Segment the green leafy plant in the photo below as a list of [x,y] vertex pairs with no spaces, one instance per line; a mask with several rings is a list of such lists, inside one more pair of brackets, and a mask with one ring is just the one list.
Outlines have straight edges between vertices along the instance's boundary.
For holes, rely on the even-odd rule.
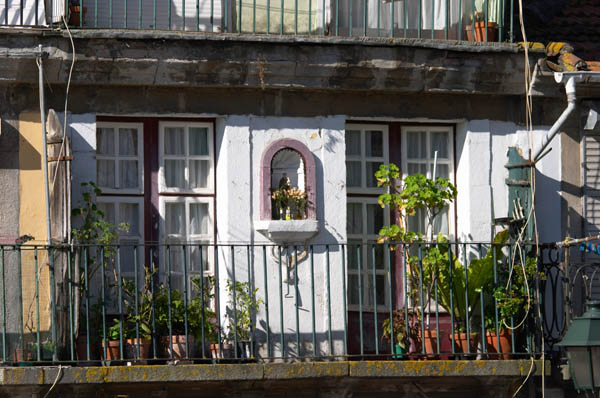
[[[218,328],[216,324],[216,313],[210,308],[214,294],[214,289],[215,281],[214,277],[209,276],[201,283],[200,277],[192,278],[192,293],[193,297],[187,303],[187,313],[188,331],[198,341],[202,341],[202,332],[207,341],[218,342]],[[156,315],[156,320],[159,330],[162,335],[168,335],[170,325],[172,335],[181,335],[185,334],[186,304],[183,293],[179,290],[173,290],[169,293],[164,285],[160,286],[155,305]],[[169,316],[169,297],[171,311]]]
[[[255,326],[253,320],[253,315],[259,311],[260,305],[264,304],[263,300],[256,298],[259,288],[251,289],[248,282],[242,282],[236,281],[234,285],[229,279],[226,286],[230,300],[227,309],[227,315],[230,321],[231,333],[236,333],[239,340],[244,341],[250,340],[250,336],[254,331]],[[235,291],[235,300],[234,298]]]
[[398,345],[405,349],[407,348],[406,346],[407,338],[418,344],[419,338],[419,330],[420,320],[417,314],[412,310],[408,310],[408,327],[407,329],[406,314],[406,308],[395,309],[392,314],[392,318],[388,318],[383,321],[382,328],[382,340],[391,342],[393,336],[394,344]]

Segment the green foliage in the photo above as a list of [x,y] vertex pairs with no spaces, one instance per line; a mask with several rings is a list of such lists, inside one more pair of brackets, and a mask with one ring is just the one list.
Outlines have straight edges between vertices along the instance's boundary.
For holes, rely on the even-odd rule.
[[456,187],[447,179],[442,178],[430,179],[421,174],[416,174],[402,178],[399,168],[395,164],[381,165],[375,175],[378,186],[388,188],[388,192],[379,196],[379,204],[383,207],[388,206],[392,209],[397,211],[400,219],[400,224],[382,228],[380,232],[380,242],[387,240],[403,242],[421,241],[423,237],[422,233],[414,231],[408,231],[407,224],[407,217],[415,215],[417,210],[421,209],[425,211],[428,223],[426,234],[431,231],[433,221],[438,214],[456,198],[457,194]]
[[[406,348],[407,337],[416,342],[419,340],[420,319],[418,315],[415,311],[411,310],[408,311],[408,328],[407,330],[406,313],[406,309],[404,308],[397,309],[393,311],[393,328],[394,344],[400,345],[401,347]],[[389,317],[383,321],[382,328],[382,339],[389,342],[391,341],[392,331],[392,322]]]
[[[227,310],[227,314],[234,329],[232,332],[237,333],[238,338],[243,341],[248,341],[254,330],[253,315],[259,311],[260,305],[264,304],[263,300],[255,298],[259,289],[257,288],[251,290],[248,282],[235,281],[235,289],[233,283],[228,279],[226,285],[230,300]],[[235,291],[235,302],[233,297],[234,289]],[[235,303],[235,312],[234,309],[234,301]]]
[[[140,338],[150,338],[152,334],[152,323],[153,303],[155,294],[152,291],[153,275],[155,274],[148,269],[150,268],[145,268],[145,272],[143,286],[136,291],[135,281],[122,278],[122,283],[123,299],[125,311],[125,324],[128,330],[133,329],[134,332],[132,337],[135,337],[136,324],[139,328],[139,334]],[[137,297],[137,316],[136,313],[136,295]]]
[[[205,339],[211,342],[218,342],[218,327],[216,323],[216,313],[210,308],[214,294],[214,289],[215,281],[214,277],[210,276],[201,284],[200,277],[192,278],[192,292],[193,298],[187,301],[187,311],[188,331],[197,341],[201,341],[203,327]],[[170,319],[171,331],[172,335],[185,334],[185,329],[186,304],[183,292],[174,289],[170,293],[171,313],[169,319],[169,294],[166,286],[160,286],[155,305],[156,315],[156,321],[159,328],[159,332],[163,335],[168,335],[169,331],[169,320]]]
[[[523,268],[519,262],[515,264],[511,273],[510,268],[501,270],[502,280],[508,280],[509,277],[511,284],[496,287],[492,296],[496,299],[499,312],[499,322],[501,328],[508,328],[511,324],[511,317],[517,323],[521,323],[527,309],[532,306],[533,300],[531,289],[532,290],[535,277],[543,277],[543,273],[538,273],[537,266],[537,259],[534,257],[527,257]],[[495,313],[492,308],[488,308],[486,312],[486,323],[489,325],[495,323]]]

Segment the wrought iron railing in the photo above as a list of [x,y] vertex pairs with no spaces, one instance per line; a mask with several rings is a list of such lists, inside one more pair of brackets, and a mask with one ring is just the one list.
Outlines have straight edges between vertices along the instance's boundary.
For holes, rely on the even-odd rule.
[[135,361],[233,361],[365,359],[477,358],[481,359],[516,358],[540,354],[542,334],[553,321],[542,320],[542,314],[553,313],[544,306],[562,306],[561,300],[547,301],[540,281],[547,281],[533,246],[496,243],[458,243],[382,244],[365,242],[353,244],[305,244],[282,246],[263,244],[145,244],[51,246],[20,244],[0,246],[1,361],[7,363],[96,363]]
[[513,30],[514,0],[407,0],[402,2],[393,0],[186,0],[20,0],[0,0],[0,26],[61,26],[68,25],[72,28],[155,30],[202,32],[261,33],[283,35],[345,36],[372,36],[496,42],[513,41]]

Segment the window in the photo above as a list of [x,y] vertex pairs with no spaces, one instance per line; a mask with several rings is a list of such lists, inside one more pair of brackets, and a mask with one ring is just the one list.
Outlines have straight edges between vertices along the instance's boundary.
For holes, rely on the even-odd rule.
[[384,310],[389,302],[389,282],[387,274],[388,254],[384,253],[383,246],[376,244],[379,231],[384,225],[389,225],[390,214],[378,205],[378,196],[385,191],[377,186],[374,174],[381,164],[388,163],[388,129],[386,125],[346,125],[346,150],[347,190],[348,194],[347,205],[348,270],[348,301],[351,309],[357,309],[361,303],[363,310]]
[[117,193],[121,194],[134,193],[143,193],[143,166],[142,125],[135,123],[98,123],[96,138],[97,142],[96,155],[97,184],[104,193]]
[[[123,277],[133,280],[136,264],[139,271],[143,260],[144,251],[142,247],[138,247],[136,252],[135,245],[143,244],[144,240],[143,233],[143,198],[139,197],[122,197],[108,196],[98,198],[98,208],[103,211],[105,220],[117,227],[119,248],[118,263],[121,268],[121,273]],[[121,229],[118,228],[121,223],[127,223],[127,229]]]
[[[454,180],[452,127],[440,126],[411,126],[402,128],[403,148],[402,161],[402,169],[405,176],[420,173],[429,178],[448,178],[452,183]],[[453,228],[452,208],[447,208],[435,218],[432,231],[434,235],[440,232],[449,236]],[[418,210],[416,215],[408,219],[409,230],[426,233],[426,217],[423,211]]]
[[159,178],[160,184],[160,192],[172,192],[213,193],[213,141],[212,123],[160,122],[159,152],[160,168]]
[[383,192],[377,185],[374,175],[381,165],[388,162],[388,133],[387,126],[349,125],[346,129],[346,181],[348,192],[375,194]]
[[[165,271],[170,268],[171,274],[171,285],[173,289],[183,290],[184,277],[187,277],[188,291],[191,292],[191,279],[201,275],[205,276],[211,272],[208,265],[213,254],[206,245],[212,241],[213,234],[212,225],[213,203],[212,198],[184,197],[163,197],[161,201],[160,212],[164,216],[162,237],[168,246],[165,250],[164,256],[165,260]],[[186,246],[177,246],[185,242]]]

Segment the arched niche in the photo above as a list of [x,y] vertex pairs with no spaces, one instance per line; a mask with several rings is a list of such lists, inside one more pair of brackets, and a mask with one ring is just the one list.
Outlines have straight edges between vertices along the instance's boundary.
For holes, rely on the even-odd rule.
[[[261,220],[268,220],[272,219],[271,187],[279,188],[279,183],[285,171],[292,185],[304,190],[307,194],[308,205],[307,212],[307,219],[316,220],[315,202],[316,180],[315,171],[316,173],[315,163],[313,155],[307,147],[299,141],[292,139],[281,139],[270,144],[263,153],[261,160],[261,210],[260,212]],[[277,160],[275,170],[273,170],[273,160]],[[298,170],[301,166],[304,170]]]

